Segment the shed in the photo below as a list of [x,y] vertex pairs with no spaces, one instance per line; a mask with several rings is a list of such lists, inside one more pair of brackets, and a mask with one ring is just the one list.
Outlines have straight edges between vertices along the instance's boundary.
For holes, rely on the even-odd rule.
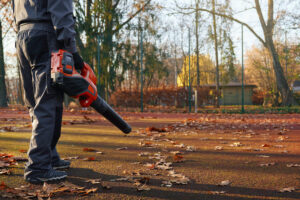
[[[242,83],[238,82],[229,82],[228,84],[220,85],[221,94],[220,103],[222,105],[241,105],[242,103]],[[253,105],[252,97],[253,93],[253,89],[257,87],[256,85],[250,84],[244,84],[244,101],[245,105]],[[215,89],[216,85],[214,84],[212,85],[205,85],[213,89]]]
[[294,81],[292,85],[293,91],[295,93],[299,93],[300,91],[300,81],[299,80],[295,80],[297,81]]

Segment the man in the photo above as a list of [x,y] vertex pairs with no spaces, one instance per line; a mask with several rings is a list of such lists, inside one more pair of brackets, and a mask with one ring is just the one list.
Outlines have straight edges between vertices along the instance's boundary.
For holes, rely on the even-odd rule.
[[29,109],[29,113],[32,121],[32,135],[28,152],[28,156],[29,160],[25,167],[24,177],[26,181],[33,183],[38,183],[46,181],[59,180],[64,178],[68,175],[63,171],[58,171],[55,169],[64,169],[70,167],[70,162],[61,160],[56,150],[56,145],[60,136],[63,108],[62,104],[63,100],[63,92],[54,88],[51,84],[50,72],[51,68],[51,52],[56,51],[59,49],[64,49],[72,53],[76,68],[80,70],[84,65],[82,59],[79,55],[76,48],[73,11],[73,0],[12,0],[15,21],[18,29],[18,34],[16,44],[18,59],[19,60],[25,96],[25,102]]

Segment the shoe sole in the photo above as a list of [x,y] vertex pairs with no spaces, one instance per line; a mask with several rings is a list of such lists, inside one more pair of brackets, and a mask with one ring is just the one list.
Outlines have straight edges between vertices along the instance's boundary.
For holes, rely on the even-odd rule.
[[67,175],[63,175],[63,176],[48,178],[36,178],[39,180],[43,182],[52,181],[62,180],[63,179],[67,177]]
[[67,169],[71,167],[69,166],[56,166],[58,167],[53,167],[54,170],[61,169]]
[[67,175],[64,175],[62,176],[50,178],[38,178],[31,180],[33,179],[29,180],[31,179],[27,180],[29,179],[26,180],[25,178],[25,182],[26,181],[33,184],[39,184],[45,182],[54,181],[58,181],[63,179],[67,177]]

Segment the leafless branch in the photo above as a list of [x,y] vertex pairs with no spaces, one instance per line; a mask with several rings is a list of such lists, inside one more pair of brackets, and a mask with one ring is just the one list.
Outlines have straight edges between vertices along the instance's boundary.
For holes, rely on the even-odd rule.
[[114,30],[113,33],[114,34],[120,30],[121,29],[127,24],[136,16],[146,8],[151,2],[151,0],[149,0],[145,3],[144,4],[144,5],[132,15],[125,21]]

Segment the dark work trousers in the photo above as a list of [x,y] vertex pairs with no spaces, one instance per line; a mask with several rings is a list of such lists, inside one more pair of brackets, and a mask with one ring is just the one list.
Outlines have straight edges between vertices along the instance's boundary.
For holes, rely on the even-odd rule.
[[59,156],[56,150],[56,145],[60,136],[61,132],[62,112],[63,92],[54,88],[51,84],[51,77],[50,73],[51,67],[51,52],[57,50],[57,45],[56,36],[53,27],[49,24],[37,23],[39,24],[32,24],[22,25],[18,34],[16,44],[17,54],[21,67],[22,82],[23,82],[25,98],[25,102],[29,109],[29,113],[32,121],[32,135],[28,152],[29,160],[25,167],[24,177],[33,177],[44,173],[52,168],[52,164],[60,160]]

